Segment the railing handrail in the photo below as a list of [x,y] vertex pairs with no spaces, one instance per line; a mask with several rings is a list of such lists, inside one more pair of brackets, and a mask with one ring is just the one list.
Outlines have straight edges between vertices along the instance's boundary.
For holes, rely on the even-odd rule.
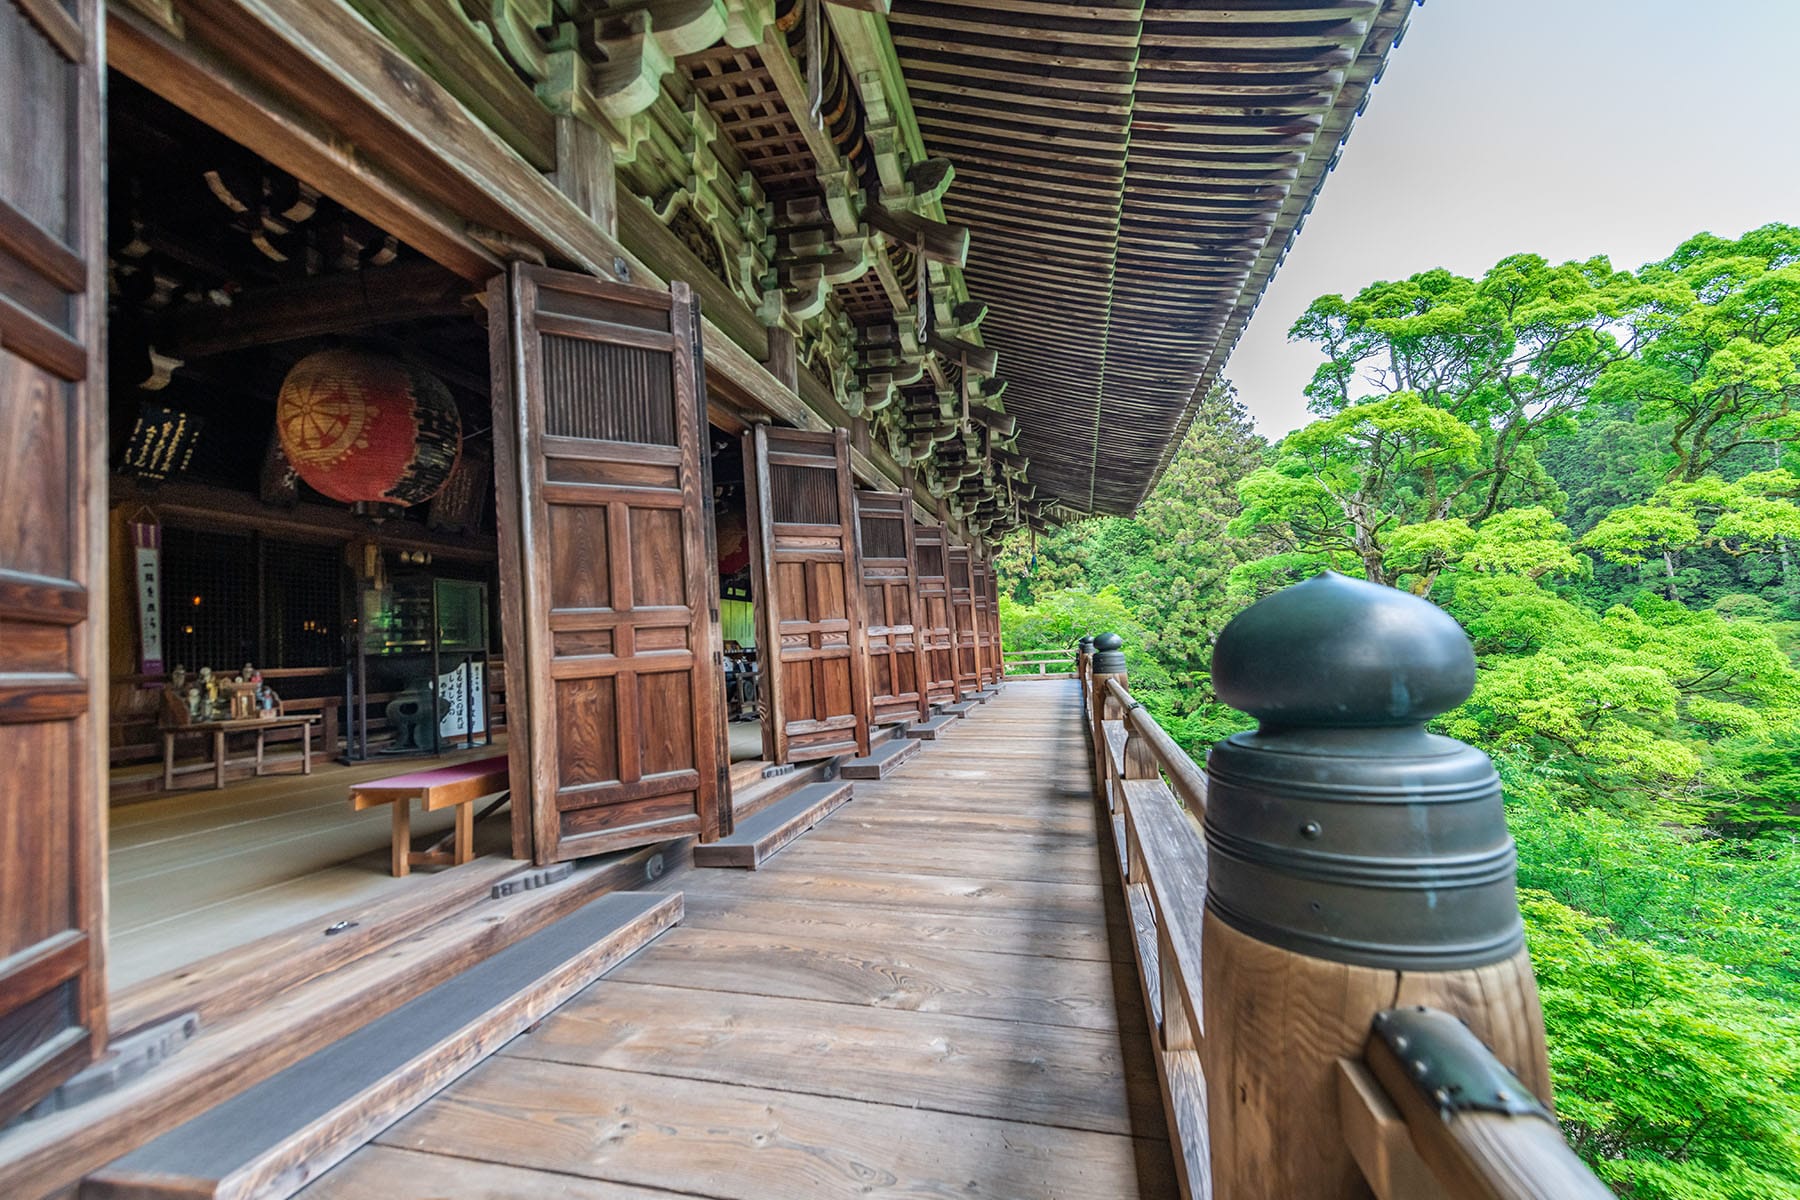
[[1125,721],[1132,733],[1145,741],[1149,751],[1180,802],[1197,817],[1203,817],[1206,805],[1207,789],[1205,772],[1168,733],[1158,724],[1141,703],[1135,700],[1124,685],[1115,677],[1107,680],[1109,693],[1123,708]]
[[[1053,650],[1002,650],[1002,663],[1010,677],[1029,679],[1069,678],[1075,674],[1077,652],[1073,650],[1065,652]],[[1067,671],[1054,671],[1049,668],[1064,665],[1068,666]]]
[[[1608,1200],[1613,1195],[1568,1145],[1554,1117],[1459,1018],[1437,1009],[1416,1006],[1377,1013],[1361,1060],[1340,1060],[1340,1122],[1346,1142],[1380,1200],[1419,1195],[1421,1172],[1428,1174],[1445,1197],[1509,1200]],[[1405,1138],[1395,1139],[1396,1126],[1404,1130]],[[1397,1158],[1411,1153],[1417,1162]]]
[[[1211,1196],[1211,1140],[1201,1053],[1204,1039],[1201,929],[1208,859],[1203,826],[1208,790],[1205,772],[1132,696],[1122,676],[1094,674],[1090,655],[1079,655],[1077,672],[1092,740],[1099,797],[1107,807],[1134,936],[1134,946],[1183,1196]],[[1485,1077],[1510,1079],[1498,1105],[1452,1106],[1416,1087],[1417,1058],[1401,1062],[1380,1031],[1380,1015],[1361,1058],[1339,1057],[1340,1135],[1379,1200],[1426,1198],[1517,1200],[1595,1200],[1612,1195],[1565,1142],[1553,1116],[1533,1102],[1508,1105],[1507,1100],[1529,1100],[1530,1091],[1507,1074],[1497,1057],[1454,1017],[1440,1014],[1463,1031],[1459,1052],[1478,1060]]]

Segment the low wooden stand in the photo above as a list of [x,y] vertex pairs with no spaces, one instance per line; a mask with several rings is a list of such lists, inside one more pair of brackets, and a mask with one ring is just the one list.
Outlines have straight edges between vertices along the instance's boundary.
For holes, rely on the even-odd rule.
[[[393,803],[392,875],[405,877],[413,866],[451,866],[471,862],[473,855],[474,800],[507,789],[509,782],[508,757],[501,755],[380,779],[352,786],[350,799],[357,812],[383,803]],[[419,798],[424,812],[456,808],[454,832],[422,852],[411,849],[410,809],[413,798]],[[453,849],[444,849],[447,841]]]
[[318,717],[308,715],[265,718],[243,718],[198,722],[189,725],[161,727],[164,766],[163,787],[165,791],[173,790],[176,775],[201,768],[187,767],[178,772],[174,763],[174,741],[183,734],[211,734],[211,765],[214,777],[213,787],[221,790],[225,785],[226,768],[229,763],[226,753],[226,735],[237,732],[256,732],[256,752],[254,760],[254,775],[265,775],[265,735],[272,729],[300,727],[302,734],[302,751],[301,774],[311,775],[312,728]]

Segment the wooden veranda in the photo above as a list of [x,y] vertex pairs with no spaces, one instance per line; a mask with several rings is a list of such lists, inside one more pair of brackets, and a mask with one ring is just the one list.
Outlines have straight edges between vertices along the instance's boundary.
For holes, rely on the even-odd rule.
[[1109,857],[1090,779],[1079,684],[1062,680],[1013,685],[886,780],[857,783],[855,799],[756,872],[687,872],[668,882],[686,903],[683,921],[301,1193],[308,1200],[371,1200],[399,1195],[522,1195],[590,1198],[969,1195],[1108,1200],[1178,1194],[1114,862]]

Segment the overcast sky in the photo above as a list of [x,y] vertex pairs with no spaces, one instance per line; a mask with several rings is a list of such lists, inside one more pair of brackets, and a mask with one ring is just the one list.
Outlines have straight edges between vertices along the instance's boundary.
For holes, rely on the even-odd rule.
[[1772,221],[1800,222],[1800,0],[1721,0],[1701,5],[1671,0],[1431,0],[1417,10],[1292,252],[1269,288],[1226,369],[1264,434],[1275,439],[1309,420],[1301,392],[1320,359],[1310,345],[1288,343],[1287,330],[1315,297],[1440,266],[1474,276],[1512,252],[1535,252],[1557,262],[1604,253],[1620,269],[1660,258],[1701,229],[1728,237]]

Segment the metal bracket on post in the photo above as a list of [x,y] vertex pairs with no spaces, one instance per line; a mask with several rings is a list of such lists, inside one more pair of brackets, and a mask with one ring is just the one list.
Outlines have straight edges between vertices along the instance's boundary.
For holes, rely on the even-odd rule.
[[1480,1111],[1555,1120],[1541,1102],[1476,1036],[1465,1023],[1450,1013],[1421,1006],[1383,1010],[1373,1018],[1372,1033],[1403,1066],[1407,1077],[1444,1118],[1459,1112]]

